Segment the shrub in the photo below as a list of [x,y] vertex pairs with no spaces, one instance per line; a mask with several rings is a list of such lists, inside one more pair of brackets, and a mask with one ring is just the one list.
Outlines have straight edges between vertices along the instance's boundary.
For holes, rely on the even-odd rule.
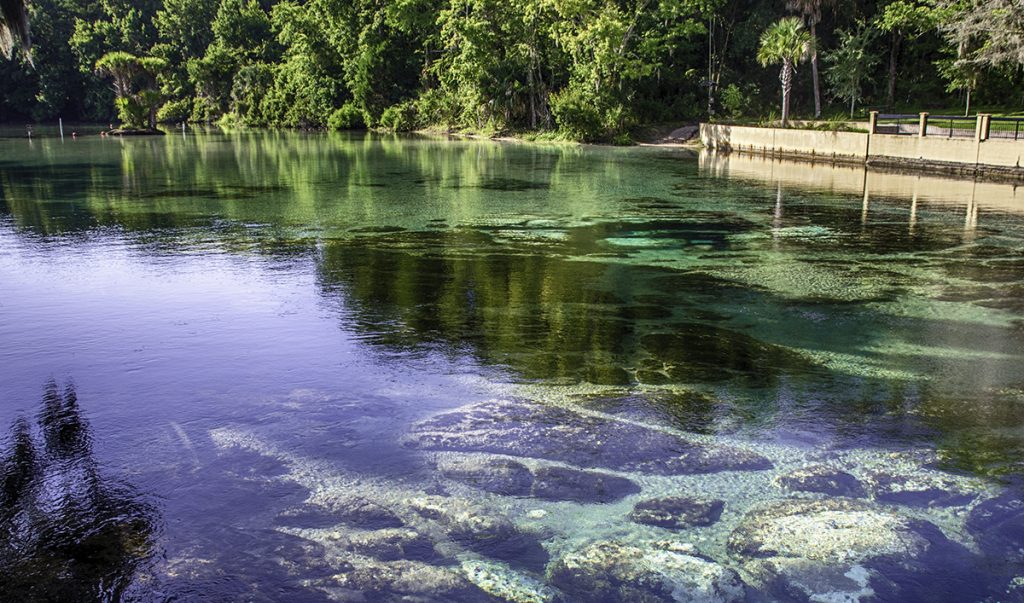
[[756,85],[750,84],[742,87],[734,83],[722,89],[719,99],[722,109],[724,117],[731,119],[740,119],[755,112],[756,99],[760,91]]
[[417,115],[420,123],[430,126],[443,126],[449,128],[458,125],[459,120],[457,119],[458,107],[452,96],[437,88],[432,88],[422,92],[416,102]]
[[180,99],[166,102],[157,112],[157,121],[161,123],[173,123],[188,120],[192,112],[192,103],[190,99]]
[[348,102],[341,107],[335,110],[330,116],[327,123],[329,129],[336,130],[344,130],[361,129],[365,127],[365,121],[362,111],[352,102]]
[[603,116],[594,99],[575,86],[568,86],[563,89],[550,95],[550,107],[556,123],[561,131],[569,137],[576,140],[591,141],[601,140],[607,137],[607,133],[604,123]]
[[118,116],[124,127],[133,128],[141,128],[147,126],[147,109],[135,98],[133,97],[115,98],[115,104],[118,114]]
[[228,112],[221,115],[214,123],[219,127],[225,129],[235,129],[246,125],[244,119],[236,113]]
[[416,128],[417,124],[417,117],[416,106],[413,101],[405,101],[386,108],[382,114],[379,121],[379,127],[392,132],[399,132],[410,131]]
[[732,118],[736,118],[741,117],[745,106],[745,100],[739,86],[735,84],[730,84],[721,91],[720,100],[725,116]]

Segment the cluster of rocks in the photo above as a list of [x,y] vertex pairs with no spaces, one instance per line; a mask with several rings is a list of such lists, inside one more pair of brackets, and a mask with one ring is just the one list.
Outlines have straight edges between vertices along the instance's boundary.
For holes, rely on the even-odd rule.
[[[739,502],[695,495],[643,496],[643,488],[628,474],[696,475],[726,471],[763,471],[773,466],[767,458],[741,449],[704,443],[634,422],[521,402],[502,401],[479,404],[438,415],[413,427],[406,445],[431,452],[441,478],[496,495],[472,502],[473,497],[419,494],[385,502],[357,497],[332,501],[327,507],[294,509],[278,517],[282,524],[321,527],[344,523],[356,529],[339,533],[333,545],[340,552],[337,574],[322,582],[322,588],[348,600],[400,601],[617,602],[701,601],[711,603],[745,601],[1024,601],[1024,501],[1011,492],[977,503],[978,493],[948,474],[923,469],[847,467],[838,462],[823,462],[789,470],[773,479],[779,497],[751,508],[731,508]],[[519,525],[509,513],[484,505],[510,497],[591,505],[635,501],[623,517],[648,528],[600,537],[571,546],[527,522]],[[959,506],[981,555],[954,541],[919,510]],[[728,529],[714,559],[690,543],[698,528]],[[721,526],[723,512],[736,524]]]
[[542,459],[573,465],[586,469],[603,469],[661,475],[682,475],[714,473],[724,471],[752,471],[769,469],[773,465],[766,457],[740,448],[700,443],[686,439],[674,433],[630,422],[522,401],[501,400],[480,403],[442,414],[414,426],[406,441],[407,446],[423,450],[461,452],[476,452]]

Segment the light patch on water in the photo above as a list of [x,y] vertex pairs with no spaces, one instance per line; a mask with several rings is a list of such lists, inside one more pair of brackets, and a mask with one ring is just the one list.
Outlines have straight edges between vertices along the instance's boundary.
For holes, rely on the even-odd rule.
[[812,299],[846,301],[868,301],[883,295],[893,287],[891,280],[862,273],[844,273],[833,269],[795,260],[790,256],[765,252],[761,263],[748,265],[708,265],[701,269],[708,274],[727,280],[739,282],[753,288],[767,289],[776,295],[788,299]]
[[875,591],[868,585],[872,576],[871,572],[860,564],[852,566],[844,575],[860,588],[858,591],[850,592],[842,592],[816,593],[809,598],[814,603],[859,603],[862,601],[870,601],[875,595]]
[[1021,354],[1012,354],[989,351],[974,350],[949,346],[929,346],[903,341],[888,341],[883,344],[876,344],[861,348],[862,352],[877,354],[907,355],[931,358],[956,359],[991,360],[1011,360],[1021,358]]
[[810,239],[827,239],[834,238],[838,235],[833,229],[822,226],[815,226],[796,226],[776,228],[771,231],[771,236],[775,236],[791,238]]
[[976,324],[997,327],[1011,326],[1019,317],[1008,311],[983,307],[976,304],[935,300],[929,297],[935,292],[929,287],[921,287],[917,290],[918,295],[902,296],[898,301],[888,302],[868,302],[864,307],[890,316],[935,321],[947,321],[951,323]]
[[886,358],[871,357],[850,353],[845,353],[827,350],[800,350],[814,361],[828,368],[838,372],[875,379],[884,379],[900,381],[917,381],[929,379],[930,375],[923,371],[915,371],[903,368],[894,368]]

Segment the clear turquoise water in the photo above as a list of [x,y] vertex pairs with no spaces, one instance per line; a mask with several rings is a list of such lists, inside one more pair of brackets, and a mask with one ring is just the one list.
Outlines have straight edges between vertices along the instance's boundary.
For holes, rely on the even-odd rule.
[[[372,528],[352,521],[282,522],[281,517],[354,493],[400,511],[425,494],[450,497],[452,505],[487,505],[536,538],[550,563],[592,542],[615,539],[638,545],[671,535],[740,574],[756,597],[780,597],[726,541],[751,508],[795,495],[779,486],[780,475],[811,463],[832,462],[868,485],[867,501],[887,505],[881,472],[969,495],[964,503],[885,506],[898,516],[931,522],[986,566],[1003,563],[964,522],[979,503],[1017,490],[1024,463],[1024,208],[1008,188],[1003,199],[978,198],[968,207],[939,184],[908,213],[909,199],[890,194],[865,201],[862,194],[778,182],[762,167],[732,177],[689,150],[626,149],[276,132],[190,133],[158,139],[0,139],[0,425],[12,425],[4,449],[4,558],[13,569],[0,589],[22,595],[50,584],[58,599],[139,600],[400,600],[391,585],[371,594],[347,573],[381,561],[352,551],[351,538]],[[704,444],[737,446],[771,459],[772,469],[667,477],[645,470],[610,467],[642,490],[612,504],[499,495],[466,486],[437,468],[449,457],[475,451],[410,445],[409,435],[432,416],[498,398],[571,409],[557,421],[589,416],[648,427]],[[435,544],[441,552],[427,564],[485,584],[474,564],[521,586],[513,601],[562,597],[550,566]],[[725,501],[726,512],[714,526],[672,532],[628,521],[629,510],[640,498],[684,492],[707,492]],[[1003,588],[1001,569],[978,579],[977,599]],[[534,463],[562,459],[504,451]]]

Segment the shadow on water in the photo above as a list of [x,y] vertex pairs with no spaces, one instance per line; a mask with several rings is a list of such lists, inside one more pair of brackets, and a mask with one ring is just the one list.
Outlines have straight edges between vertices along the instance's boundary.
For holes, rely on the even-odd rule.
[[[317,262],[324,295],[343,298],[347,322],[369,342],[389,350],[441,349],[473,354],[480,362],[508,367],[522,380],[629,388],[630,395],[613,394],[586,402],[607,411],[674,425],[693,432],[715,433],[741,426],[780,427],[803,438],[835,438],[856,445],[938,444],[949,466],[981,473],[1020,473],[1024,438],[1006,427],[1024,425],[1019,387],[991,385],[1012,376],[1015,357],[991,358],[986,352],[1011,353],[1020,338],[1000,327],[962,324],[938,318],[887,316],[861,304],[789,299],[702,273],[619,263],[574,260],[571,250],[594,249],[607,234],[628,232],[628,226],[605,224],[571,229],[566,243],[547,243],[529,249],[506,244],[479,230],[454,230],[442,233],[395,233],[381,238],[326,242]],[[868,348],[894,328],[911,344],[979,350],[979,359],[957,358],[954,372],[922,382],[894,380],[817,364],[800,349],[840,354],[861,346]],[[929,367],[918,355],[890,352],[885,359],[888,367]],[[751,330],[750,309],[767,318]],[[887,330],[870,330],[864,324],[884,324]],[[944,383],[952,375],[968,383]]]
[[154,507],[142,501],[132,487],[105,477],[93,456],[91,436],[87,422],[82,418],[73,385],[61,391],[55,381],[47,384],[34,431],[28,419],[20,418],[13,424],[0,460],[0,574],[0,601],[121,601],[128,597],[139,570],[152,558],[159,517]]

